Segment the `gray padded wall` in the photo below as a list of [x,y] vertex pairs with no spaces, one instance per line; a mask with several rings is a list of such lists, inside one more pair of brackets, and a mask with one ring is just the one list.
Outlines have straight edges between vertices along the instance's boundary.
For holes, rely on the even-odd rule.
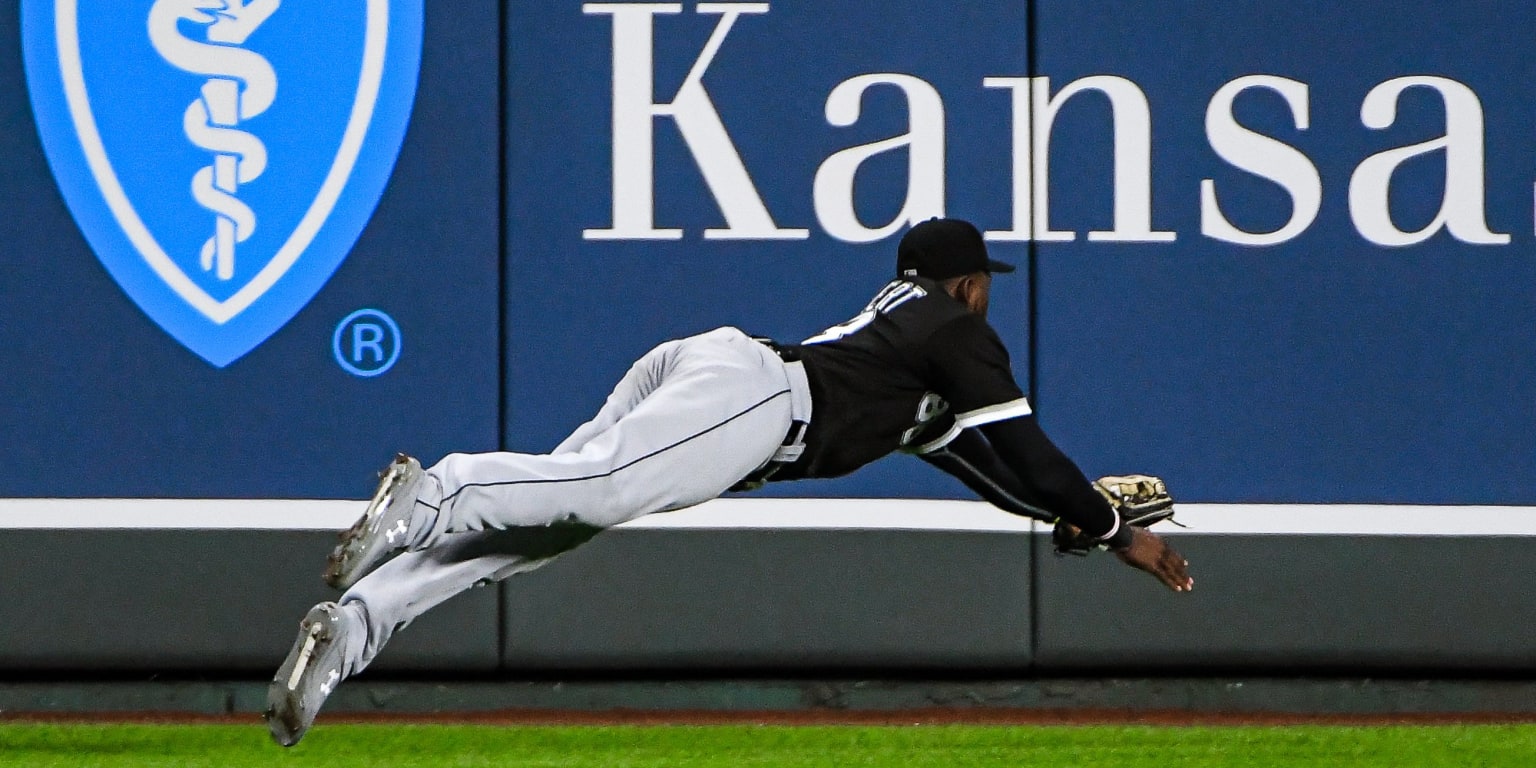
[[[308,606],[337,595],[320,581],[320,567],[335,538],[333,533],[276,531],[6,530],[0,537],[0,582],[7,596],[0,603],[0,670],[115,670],[141,672],[215,669],[271,673],[286,654]],[[380,670],[490,670],[498,664],[495,590],[479,590],[462,596],[431,613],[402,634],[376,666]]]
[[1029,538],[995,533],[885,531],[769,530],[619,530],[604,534],[539,571],[504,582],[506,634],[503,662],[508,669],[767,669],[867,668],[1025,669],[1030,662]]
[[1450,670],[1536,668],[1536,596],[1530,588],[1533,557],[1528,539],[1517,537],[1259,536],[1181,534],[1168,539],[1191,561],[1197,587],[1190,595],[1172,595],[1154,581],[1124,567],[1103,567],[1047,555],[1039,557],[1037,662],[1040,669],[1100,668],[1137,672],[1178,669],[1242,668],[1351,670],[1424,668]]
[[[1054,674],[1091,671],[1133,674],[1161,673],[1438,670],[1482,673],[1536,669],[1536,599],[1527,587],[1535,559],[1525,538],[1176,535],[1170,539],[1192,560],[1196,592],[1178,596],[1102,553],[1086,559],[1052,557],[1044,537],[1004,533],[823,530],[619,530],[606,533],[540,570],[453,598],[399,634],[370,672],[423,674],[667,673]],[[215,531],[6,530],[0,538],[0,673],[234,672],[260,678],[276,668],[307,606],[334,596],[317,574],[335,535],[327,532]],[[1039,551],[1031,584],[1031,546]]]

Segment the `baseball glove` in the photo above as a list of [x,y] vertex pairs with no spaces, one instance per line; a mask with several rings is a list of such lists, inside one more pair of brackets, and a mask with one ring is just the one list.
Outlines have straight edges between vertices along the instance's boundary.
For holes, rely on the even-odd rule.
[[[1146,527],[1165,520],[1171,520],[1174,514],[1173,501],[1162,479],[1148,475],[1103,476],[1092,484],[1120,517],[1122,525]],[[1076,527],[1058,518],[1053,529],[1053,544],[1057,555],[1068,554],[1085,556],[1092,550],[1106,548],[1103,544],[1085,535]]]

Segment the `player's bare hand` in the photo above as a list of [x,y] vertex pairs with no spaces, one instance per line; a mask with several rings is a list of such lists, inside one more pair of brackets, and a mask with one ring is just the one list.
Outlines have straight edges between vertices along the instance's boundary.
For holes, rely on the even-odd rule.
[[1193,587],[1193,580],[1188,573],[1188,561],[1170,547],[1158,536],[1142,528],[1133,528],[1133,538],[1130,546],[1116,553],[1119,558],[1127,564],[1151,574],[1174,591],[1190,591]]

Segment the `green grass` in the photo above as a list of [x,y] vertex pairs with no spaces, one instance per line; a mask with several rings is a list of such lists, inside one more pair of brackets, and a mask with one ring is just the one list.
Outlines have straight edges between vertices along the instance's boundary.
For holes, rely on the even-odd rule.
[[0,724],[0,766],[109,768],[269,766],[359,766],[459,768],[486,766],[540,766],[549,768],[770,767],[822,766],[888,768],[962,768],[966,766],[1117,766],[1159,768],[1301,766],[1444,766],[1451,767],[1536,766],[1536,726],[1248,727],[975,726],[866,727],[824,726],[515,727],[407,725],[328,725],[321,722],[298,747],[284,750],[269,741],[263,725],[102,725]]

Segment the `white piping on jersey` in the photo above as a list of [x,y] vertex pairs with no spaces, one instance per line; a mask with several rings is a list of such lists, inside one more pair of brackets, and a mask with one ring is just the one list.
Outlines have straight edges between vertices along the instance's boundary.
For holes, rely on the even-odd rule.
[[913,448],[908,449],[908,452],[918,455],[924,455],[936,451],[945,447],[957,437],[963,429],[959,424],[955,422],[938,438]]
[[956,424],[961,428],[968,428],[1031,414],[1032,410],[1027,398],[1022,397],[1012,401],[991,405],[955,415]]
[[925,297],[927,293],[925,289],[913,283],[904,281],[897,281],[890,284],[884,289],[872,300],[867,308],[882,313],[887,313],[908,300]]
[[1012,510],[1004,510],[1011,513],[1031,517],[1047,523],[1053,522],[1059,517],[1049,512],[1021,500],[1009,492],[958,454],[947,451],[946,455],[954,460],[970,471],[972,475],[997,492],[1000,496],[1018,507],[1023,512],[1016,512]]
[[[1040,521],[1051,523],[1056,521],[1059,517],[1017,498],[961,456],[951,451],[944,454],[965,467],[977,478],[993,489],[1001,496],[1024,511],[1011,513],[1037,517]],[[1093,537],[1094,541],[1102,543],[1114,537],[1122,526],[1121,516],[1117,513],[1113,515],[1113,524],[1110,530],[1101,536]],[[962,429],[957,425],[951,428],[941,440],[946,444],[954,439]],[[934,443],[930,443],[916,450],[919,455],[931,453],[944,447],[928,448]]]

